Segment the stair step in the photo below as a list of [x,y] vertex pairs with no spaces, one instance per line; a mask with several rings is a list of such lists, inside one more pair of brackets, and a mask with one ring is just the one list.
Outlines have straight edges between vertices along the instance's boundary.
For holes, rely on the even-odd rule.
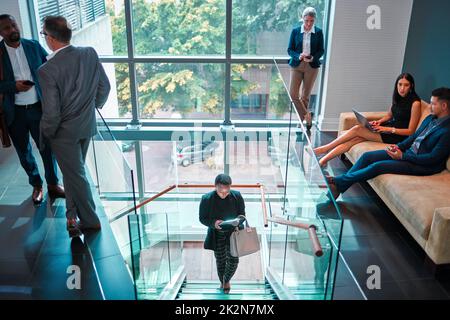
[[[215,289],[220,287],[220,283],[216,282],[210,283],[194,283],[188,282],[183,285],[183,288],[202,289]],[[271,287],[267,284],[254,284],[250,283],[246,284],[242,283],[236,283],[232,282],[231,285],[233,288],[240,289],[250,289],[254,290],[259,289],[268,289]]]
[[184,294],[182,291],[177,298],[179,300],[272,300],[276,299],[276,296],[272,294],[263,294],[255,295],[233,293],[231,292],[228,294],[203,294],[199,293],[195,294]]
[[[184,294],[193,294],[197,293],[206,294],[220,294],[222,293],[222,289],[216,288],[217,289],[211,288],[206,288],[208,289],[202,288],[182,288],[181,292]],[[273,292],[272,290],[268,289],[236,289],[235,287],[231,287],[234,293],[245,294],[272,294]]]

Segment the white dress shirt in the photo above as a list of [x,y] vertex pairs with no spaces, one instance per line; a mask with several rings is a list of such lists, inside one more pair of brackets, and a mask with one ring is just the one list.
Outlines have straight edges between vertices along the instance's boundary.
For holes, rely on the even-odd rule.
[[[5,43],[6,48],[10,59],[14,75],[16,81],[23,80],[28,80],[33,81],[31,72],[22,44],[19,45],[19,47],[15,48],[9,46]],[[20,92],[15,94],[15,105],[24,105],[33,104],[39,101],[38,95],[35,86],[32,86],[28,91],[24,92]]]
[[[312,29],[311,27],[310,31],[306,32],[304,28],[304,25],[302,25],[301,28],[301,33],[303,33],[303,48],[302,52],[306,55],[310,55],[311,53],[311,34],[314,33],[315,33],[315,28],[313,24]],[[312,57],[310,61],[312,61],[313,58]]]

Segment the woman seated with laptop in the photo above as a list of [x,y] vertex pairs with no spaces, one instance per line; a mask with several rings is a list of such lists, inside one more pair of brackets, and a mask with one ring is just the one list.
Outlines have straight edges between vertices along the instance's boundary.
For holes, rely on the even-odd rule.
[[403,73],[396,79],[391,107],[386,116],[376,121],[370,122],[372,130],[361,124],[355,126],[328,144],[315,148],[314,151],[317,156],[325,154],[319,161],[320,166],[323,167],[332,159],[348,151],[352,146],[361,142],[368,141],[381,142],[391,144],[395,144],[399,143],[415,132],[421,116],[421,100],[415,91],[415,85],[414,78],[408,73]]

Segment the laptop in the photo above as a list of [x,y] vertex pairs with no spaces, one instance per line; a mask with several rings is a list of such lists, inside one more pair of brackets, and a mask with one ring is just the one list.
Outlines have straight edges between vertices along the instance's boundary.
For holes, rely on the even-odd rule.
[[352,109],[352,110],[354,113],[358,122],[362,125],[368,129],[373,132],[376,132],[373,127],[368,120],[363,114],[359,112],[355,109]]

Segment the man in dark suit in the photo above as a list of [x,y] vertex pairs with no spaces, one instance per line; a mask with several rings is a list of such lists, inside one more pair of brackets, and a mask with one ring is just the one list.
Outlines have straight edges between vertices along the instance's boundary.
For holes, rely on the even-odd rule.
[[238,266],[239,258],[231,256],[230,251],[230,237],[233,229],[225,230],[219,225],[224,221],[237,218],[240,214],[245,216],[245,204],[242,196],[239,191],[231,190],[232,178],[225,174],[219,174],[215,180],[215,186],[216,190],[203,195],[199,209],[199,219],[202,224],[208,227],[207,236],[204,243],[204,249],[213,250],[215,255],[218,275],[221,284],[220,288],[224,290],[225,293],[229,293],[231,287],[230,282]]
[[346,174],[335,177],[327,177],[327,178],[333,197],[337,198],[339,194],[344,192],[354,183],[371,179],[382,174],[397,174],[422,176],[431,175],[441,172],[445,169],[447,160],[450,153],[450,88],[440,88],[432,91],[431,106],[431,115],[424,119],[418,130],[412,135],[398,145],[391,145],[385,150],[380,150],[364,153],[351,169]]
[[[41,104],[42,92],[37,76],[37,70],[46,60],[47,53],[37,41],[21,39],[19,28],[14,17],[5,14],[0,16],[0,35],[3,39],[0,43],[0,54],[3,71],[3,78],[0,82],[0,91],[4,96],[3,105],[8,131],[21,163],[29,178],[29,182],[33,187],[32,198],[35,204],[41,203],[43,199],[42,181],[35,158],[34,158],[30,141],[30,133],[38,147],[40,143],[39,125],[42,114]],[[45,174],[49,195],[53,197],[65,197],[64,189],[58,183],[56,160],[49,146],[41,151],[41,155],[45,170]]]
[[102,107],[106,103],[110,90],[109,81],[97,54],[93,48],[87,47],[75,47],[70,44],[72,32],[65,18],[60,16],[47,16],[44,20],[43,29],[40,33],[45,36],[48,47],[53,51],[48,60],[38,71],[43,94],[42,101],[43,114],[40,125],[44,143],[50,143],[64,177],[64,184],[66,191],[66,207],[67,227],[70,237],[80,236],[83,229],[101,230],[100,221],[96,213],[90,184],[86,178],[85,167],[85,161],[90,141],[97,132],[95,110]]
[[[299,115],[301,120],[305,120],[308,131],[311,127],[312,117],[309,108],[310,95],[317,77],[321,63],[320,60],[324,53],[324,38],[322,30],[314,25],[316,17],[316,9],[309,7],[303,11],[301,18],[303,22],[301,26],[292,30],[287,51],[290,57],[289,64],[292,68],[291,70],[290,87],[289,92]],[[301,94],[299,88],[302,87]]]

